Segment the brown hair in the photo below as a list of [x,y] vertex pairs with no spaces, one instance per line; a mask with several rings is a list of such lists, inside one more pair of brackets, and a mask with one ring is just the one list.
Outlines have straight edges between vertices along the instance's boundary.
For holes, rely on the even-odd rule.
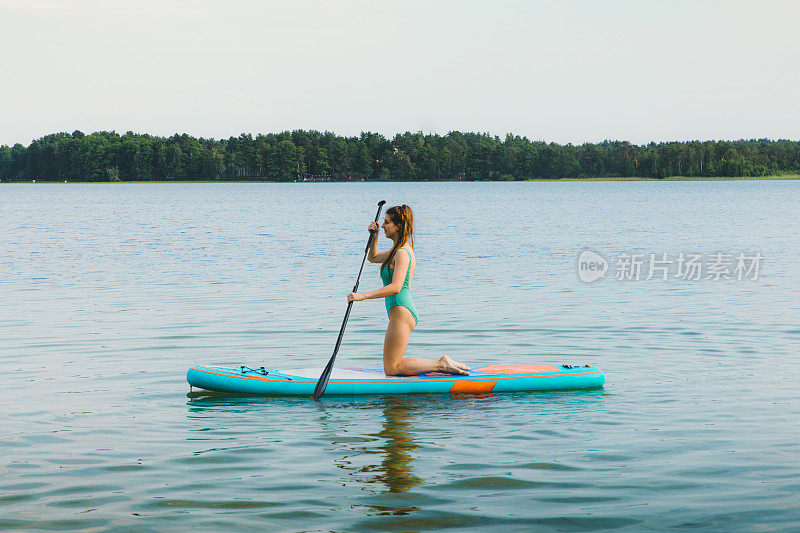
[[395,243],[386,259],[382,264],[381,271],[389,265],[395,256],[402,242],[409,241],[413,249],[413,212],[409,206],[403,205],[389,208],[385,213],[390,219],[401,231],[399,239]]

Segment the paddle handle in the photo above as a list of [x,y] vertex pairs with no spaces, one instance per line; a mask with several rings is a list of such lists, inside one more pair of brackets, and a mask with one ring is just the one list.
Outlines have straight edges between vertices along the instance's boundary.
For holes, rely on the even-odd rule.
[[[314,400],[318,400],[324,394],[333,366],[336,356],[340,347],[353,302],[349,301],[344,318],[334,350],[333,354],[320,377],[316,385],[313,395]],[[370,235],[367,243],[359,272],[354,286],[352,292],[357,292],[358,287],[372,239],[376,236],[377,231],[370,231]],[[386,202],[382,200],[378,204],[378,209],[375,218],[375,222],[377,222],[383,207]]]

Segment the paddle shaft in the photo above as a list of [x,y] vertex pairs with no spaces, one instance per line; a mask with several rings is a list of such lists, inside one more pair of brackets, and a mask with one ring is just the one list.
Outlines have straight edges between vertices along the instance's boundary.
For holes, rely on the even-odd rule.
[[[348,305],[335,347],[332,356],[320,377],[316,385],[313,395],[314,400],[318,400],[324,393],[326,389],[336,356],[340,347],[345,329],[353,303],[351,300]],[[371,231],[366,247],[359,272],[354,286],[352,292],[357,292],[361,276],[365,263],[373,238],[377,238],[377,231]],[[383,206],[386,202],[381,200],[378,204],[378,208],[374,222],[377,222]]]

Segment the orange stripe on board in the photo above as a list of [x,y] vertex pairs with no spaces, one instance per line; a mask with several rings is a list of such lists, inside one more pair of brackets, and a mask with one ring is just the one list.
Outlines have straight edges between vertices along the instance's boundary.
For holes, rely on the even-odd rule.
[[492,391],[497,382],[498,381],[488,381],[485,380],[481,381],[470,381],[456,382],[451,386],[450,392],[462,392],[473,393],[488,392]]

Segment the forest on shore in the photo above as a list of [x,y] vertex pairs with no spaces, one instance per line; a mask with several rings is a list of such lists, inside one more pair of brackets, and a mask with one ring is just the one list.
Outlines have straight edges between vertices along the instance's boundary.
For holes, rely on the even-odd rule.
[[503,139],[483,133],[451,132],[445,135],[416,133],[397,134],[391,140],[379,134],[366,132],[357,137],[342,137],[329,132],[297,130],[257,135],[245,134],[220,140],[197,138],[185,134],[162,137],[135,133],[97,132],[87,135],[79,131],[46,135],[28,145],[0,146],[0,181],[53,180],[85,181],[244,180],[294,181],[315,180],[510,180],[576,178],[631,177],[663,179],[674,176],[693,177],[753,177],[800,173],[800,141],[762,139],[754,140],[666,142],[637,145],[624,141],[608,141],[578,145],[547,143],[509,134]]

